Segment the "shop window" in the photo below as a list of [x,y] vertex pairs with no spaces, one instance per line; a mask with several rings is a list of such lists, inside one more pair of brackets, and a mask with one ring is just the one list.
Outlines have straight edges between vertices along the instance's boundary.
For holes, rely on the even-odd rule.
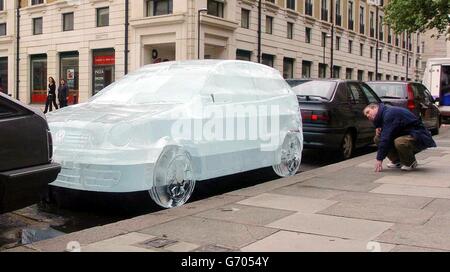
[[251,61],[251,51],[244,50],[238,49],[237,48],[236,55],[236,59],[239,60]]
[[302,77],[305,78],[311,78],[311,70],[312,62],[310,61],[302,61]]
[[31,57],[31,103],[45,103],[47,91],[47,55],[36,55]]
[[79,92],[79,52],[66,52],[60,54],[60,78],[65,80],[69,89],[69,97],[68,104],[74,104],[78,102]]
[[283,77],[286,78],[284,79],[293,78],[294,74],[294,59],[290,58],[284,58],[283,63]]
[[274,56],[269,54],[262,54],[262,64],[266,65],[270,67],[273,67],[274,65]]
[[109,85],[114,82],[115,78],[114,73],[115,75],[115,53],[114,49],[106,49],[104,50],[94,50],[93,53],[93,95],[97,94],[101,90]]

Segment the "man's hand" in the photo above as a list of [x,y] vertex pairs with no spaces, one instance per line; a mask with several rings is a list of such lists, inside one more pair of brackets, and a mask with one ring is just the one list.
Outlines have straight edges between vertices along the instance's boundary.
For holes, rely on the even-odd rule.
[[382,165],[383,161],[380,161],[378,159],[375,165],[375,172],[381,172],[383,169]]
[[377,128],[376,131],[376,136],[380,136],[381,134],[381,128]]

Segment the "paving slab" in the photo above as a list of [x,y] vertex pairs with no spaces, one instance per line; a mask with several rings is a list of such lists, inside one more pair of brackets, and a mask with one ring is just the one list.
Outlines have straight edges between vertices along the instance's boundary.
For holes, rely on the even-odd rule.
[[341,217],[317,214],[307,214],[297,213],[295,214],[274,222],[267,225],[267,227],[293,231],[306,233],[345,238],[358,240],[369,241],[375,238],[388,229],[394,224],[389,223]]
[[150,239],[154,238],[154,236],[133,232],[128,234],[122,235],[112,238],[82,246],[81,250],[84,252],[155,252],[155,250],[148,249],[136,246],[134,245],[143,242]]
[[384,205],[392,207],[406,208],[413,209],[420,209],[424,207],[428,204],[433,201],[433,198],[419,197],[409,196],[391,195],[371,193],[359,192],[346,192],[346,193],[333,197],[329,200],[334,200],[340,202],[350,203],[355,204],[378,205]]
[[377,188],[376,188],[371,191],[373,193],[385,194],[398,195],[416,196],[436,198],[450,199],[450,188],[439,188],[435,187],[417,186],[408,185],[390,184],[383,184]]
[[377,236],[376,241],[393,244],[405,245],[435,249],[440,250],[450,250],[450,228],[447,226],[443,227],[431,226],[402,225],[398,224],[378,237]]
[[409,246],[403,245],[397,245],[399,246],[395,246],[391,251],[392,252],[446,252],[448,251],[435,249],[420,247]]
[[300,186],[304,186],[320,188],[339,190],[345,191],[368,192],[380,186],[380,184],[376,184],[372,182],[378,178],[375,178],[371,181],[367,181],[363,179],[354,179],[340,180],[328,178],[324,178],[320,177],[321,178],[313,178],[306,181],[300,184]]
[[386,205],[379,205],[355,203],[339,203],[319,212],[321,214],[339,216],[343,217],[364,219],[378,221],[407,224],[414,224],[418,225],[426,223],[434,214],[434,212],[417,209],[411,209],[395,207],[391,207]]
[[190,252],[195,250],[201,246],[194,244],[181,241],[173,245],[164,248],[167,250],[173,252]]
[[140,231],[139,232],[159,237],[164,237],[168,239],[186,242],[199,245],[221,245],[226,247],[239,248],[268,236],[277,231],[266,227],[252,226],[217,220],[194,217],[186,217],[165,223]]
[[406,174],[403,176],[386,176],[379,179],[375,181],[375,183],[390,184],[411,185],[418,186],[437,187],[446,188],[450,187],[450,179],[444,179],[441,177],[413,174]]
[[238,223],[263,226],[280,219],[290,215],[294,213],[293,211],[288,211],[276,209],[263,208],[243,205],[233,204],[234,205],[229,205],[197,214],[194,216],[205,218],[214,219]]
[[299,184],[294,184],[294,185],[283,187],[270,192],[271,193],[284,195],[295,196],[320,199],[329,199],[338,195],[345,193],[345,191],[316,188],[312,187],[302,186]]
[[335,201],[326,200],[292,196],[281,195],[277,194],[270,194],[267,193],[246,199],[237,203],[237,204],[276,209],[292,211],[297,211],[307,213],[314,213],[324,209],[336,203]]
[[448,211],[445,213],[439,213],[432,217],[425,225],[425,226],[444,227],[444,228],[446,227],[450,228],[450,212]]
[[435,199],[423,208],[426,210],[432,211],[438,214],[444,213],[448,213],[446,212],[450,211],[450,199]]
[[284,231],[279,231],[279,232],[247,246],[241,249],[241,251],[248,252],[329,252],[369,252],[375,250],[381,252],[385,252],[389,251],[395,247],[395,245],[376,243],[373,242],[369,244],[369,241],[364,241],[345,239],[308,234]]

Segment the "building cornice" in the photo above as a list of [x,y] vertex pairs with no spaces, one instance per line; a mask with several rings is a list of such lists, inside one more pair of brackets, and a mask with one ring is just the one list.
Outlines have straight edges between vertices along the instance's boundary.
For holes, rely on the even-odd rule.
[[205,14],[205,15],[202,16],[201,20],[202,24],[211,26],[215,27],[219,27],[232,31],[236,30],[239,26],[240,25],[236,22],[231,21],[223,19],[223,18],[213,16]]
[[186,13],[181,13],[183,14],[173,14],[157,16],[146,17],[137,19],[130,19],[130,25],[133,27],[137,28],[148,27],[149,25],[154,26],[158,26],[176,24],[181,24],[185,22],[186,18]]

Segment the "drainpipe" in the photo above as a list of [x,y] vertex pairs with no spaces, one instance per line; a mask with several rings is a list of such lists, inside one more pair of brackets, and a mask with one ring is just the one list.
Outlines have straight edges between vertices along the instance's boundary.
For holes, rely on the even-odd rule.
[[259,0],[258,5],[258,47],[257,51],[258,49],[257,55],[258,53],[257,59],[258,63],[261,63],[261,55],[262,57],[261,50],[261,42],[262,36],[261,31],[262,25],[261,27],[262,21],[262,2],[263,1]]
[[20,60],[19,56],[20,42],[20,10],[21,6],[20,1],[18,1],[17,8],[17,14],[16,18],[17,22],[16,23],[17,27],[16,32],[16,47],[17,45],[16,52],[16,99],[19,100],[20,100],[19,93],[19,85],[20,81],[19,76],[19,70]]
[[129,0],[125,0],[125,42],[124,59],[124,63],[125,67],[124,72],[125,75],[128,74],[128,62],[129,44]]

